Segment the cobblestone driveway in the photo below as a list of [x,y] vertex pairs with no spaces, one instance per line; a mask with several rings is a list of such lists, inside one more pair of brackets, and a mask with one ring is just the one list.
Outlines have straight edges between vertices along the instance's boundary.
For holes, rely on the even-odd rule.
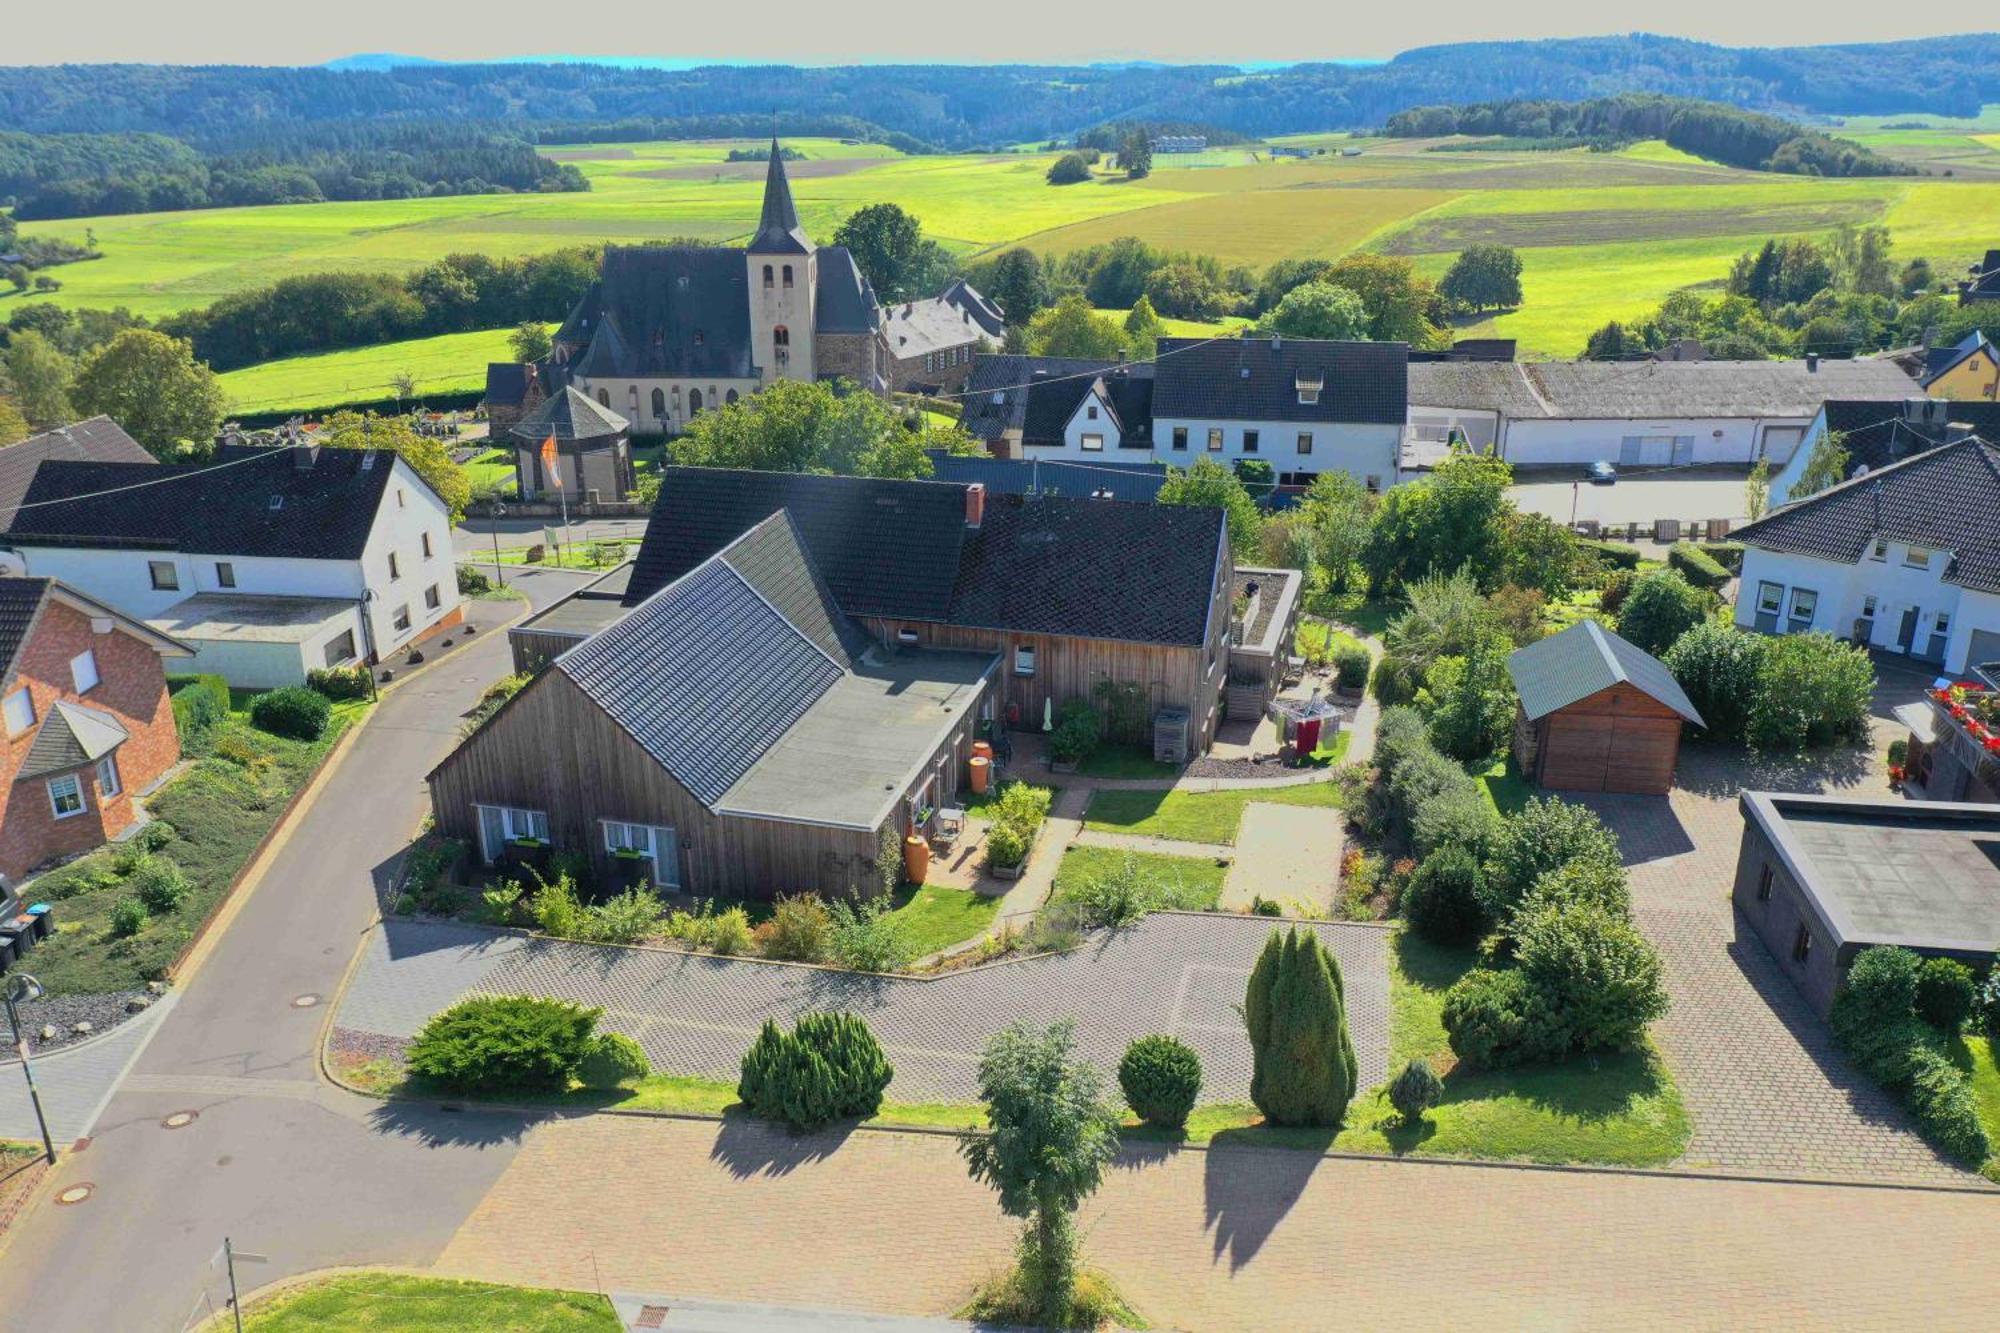
[[[987,966],[930,980],[872,977],[824,969],[540,940],[460,925],[390,922],[376,930],[335,1021],[345,1029],[407,1039],[434,1013],[470,992],[540,994],[602,1006],[607,1026],[637,1039],[660,1071],[734,1079],[744,1049],[766,1017],[787,1020],[812,1010],[848,1009],[865,1016],[897,1067],[891,1095],[905,1101],[972,1098],[979,1047],[990,1034],[1017,1020],[1076,1019],[1080,1051],[1110,1072],[1131,1039],[1156,1031],[1174,1034],[1198,1049],[1204,1062],[1204,1101],[1247,1101],[1252,1061],[1237,1010],[1249,972],[1275,922],[1231,915],[1162,913],[1126,930],[1101,933],[1063,955]],[[1327,924],[1317,930],[1341,962],[1362,1087],[1386,1077],[1388,1037],[1388,932],[1374,927]]]

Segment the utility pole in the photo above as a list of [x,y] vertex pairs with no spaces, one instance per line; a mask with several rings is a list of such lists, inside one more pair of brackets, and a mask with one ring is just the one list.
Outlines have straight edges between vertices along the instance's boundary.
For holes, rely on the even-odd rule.
[[500,558],[500,549],[498,541],[498,522],[507,514],[504,505],[497,497],[490,502],[490,517],[493,525],[491,531],[493,546],[495,581],[498,586],[506,586]]
[[46,1163],[53,1165],[57,1159],[41,1099],[32,1074],[28,1044],[23,1036],[18,1017],[17,1002],[36,1000],[45,993],[39,982],[27,973],[17,973],[10,981],[3,996],[17,1053],[19,1057],[43,1143]]
[[225,1235],[224,1246],[224,1255],[230,1293],[229,1303],[233,1316],[236,1333],[243,1333],[243,1321],[234,1266],[234,1254],[231,1239]]

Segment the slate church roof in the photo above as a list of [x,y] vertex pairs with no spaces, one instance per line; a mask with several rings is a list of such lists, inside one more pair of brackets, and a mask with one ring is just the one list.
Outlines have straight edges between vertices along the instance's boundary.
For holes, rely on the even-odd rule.
[[751,254],[811,254],[815,248],[801,226],[794,203],[778,142],[774,136],[771,145],[764,196],[758,229],[747,248]]
[[570,362],[573,372],[592,378],[751,378],[756,375],[751,338],[747,271],[741,250],[707,247],[645,247],[608,247],[604,253],[598,317],[585,352]]
[[553,435],[560,443],[611,438],[626,430],[629,425],[626,419],[572,387],[565,387],[561,392],[547,399],[532,413],[512,429],[515,436],[538,443]]

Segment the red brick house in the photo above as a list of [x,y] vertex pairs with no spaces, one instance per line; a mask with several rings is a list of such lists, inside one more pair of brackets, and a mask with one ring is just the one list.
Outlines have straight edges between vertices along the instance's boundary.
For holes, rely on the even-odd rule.
[[179,758],[179,742],[166,688],[163,658],[192,656],[191,648],[52,579],[0,576],[0,878],[15,880],[52,860],[91,849],[129,829],[138,818],[132,797],[155,784]]

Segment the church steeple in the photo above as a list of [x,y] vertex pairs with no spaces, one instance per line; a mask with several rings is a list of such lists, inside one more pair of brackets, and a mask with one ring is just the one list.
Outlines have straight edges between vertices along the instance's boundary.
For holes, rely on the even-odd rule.
[[748,248],[749,253],[776,253],[811,254],[815,247],[805,234],[799,222],[778,142],[775,136],[772,141],[759,227]]

